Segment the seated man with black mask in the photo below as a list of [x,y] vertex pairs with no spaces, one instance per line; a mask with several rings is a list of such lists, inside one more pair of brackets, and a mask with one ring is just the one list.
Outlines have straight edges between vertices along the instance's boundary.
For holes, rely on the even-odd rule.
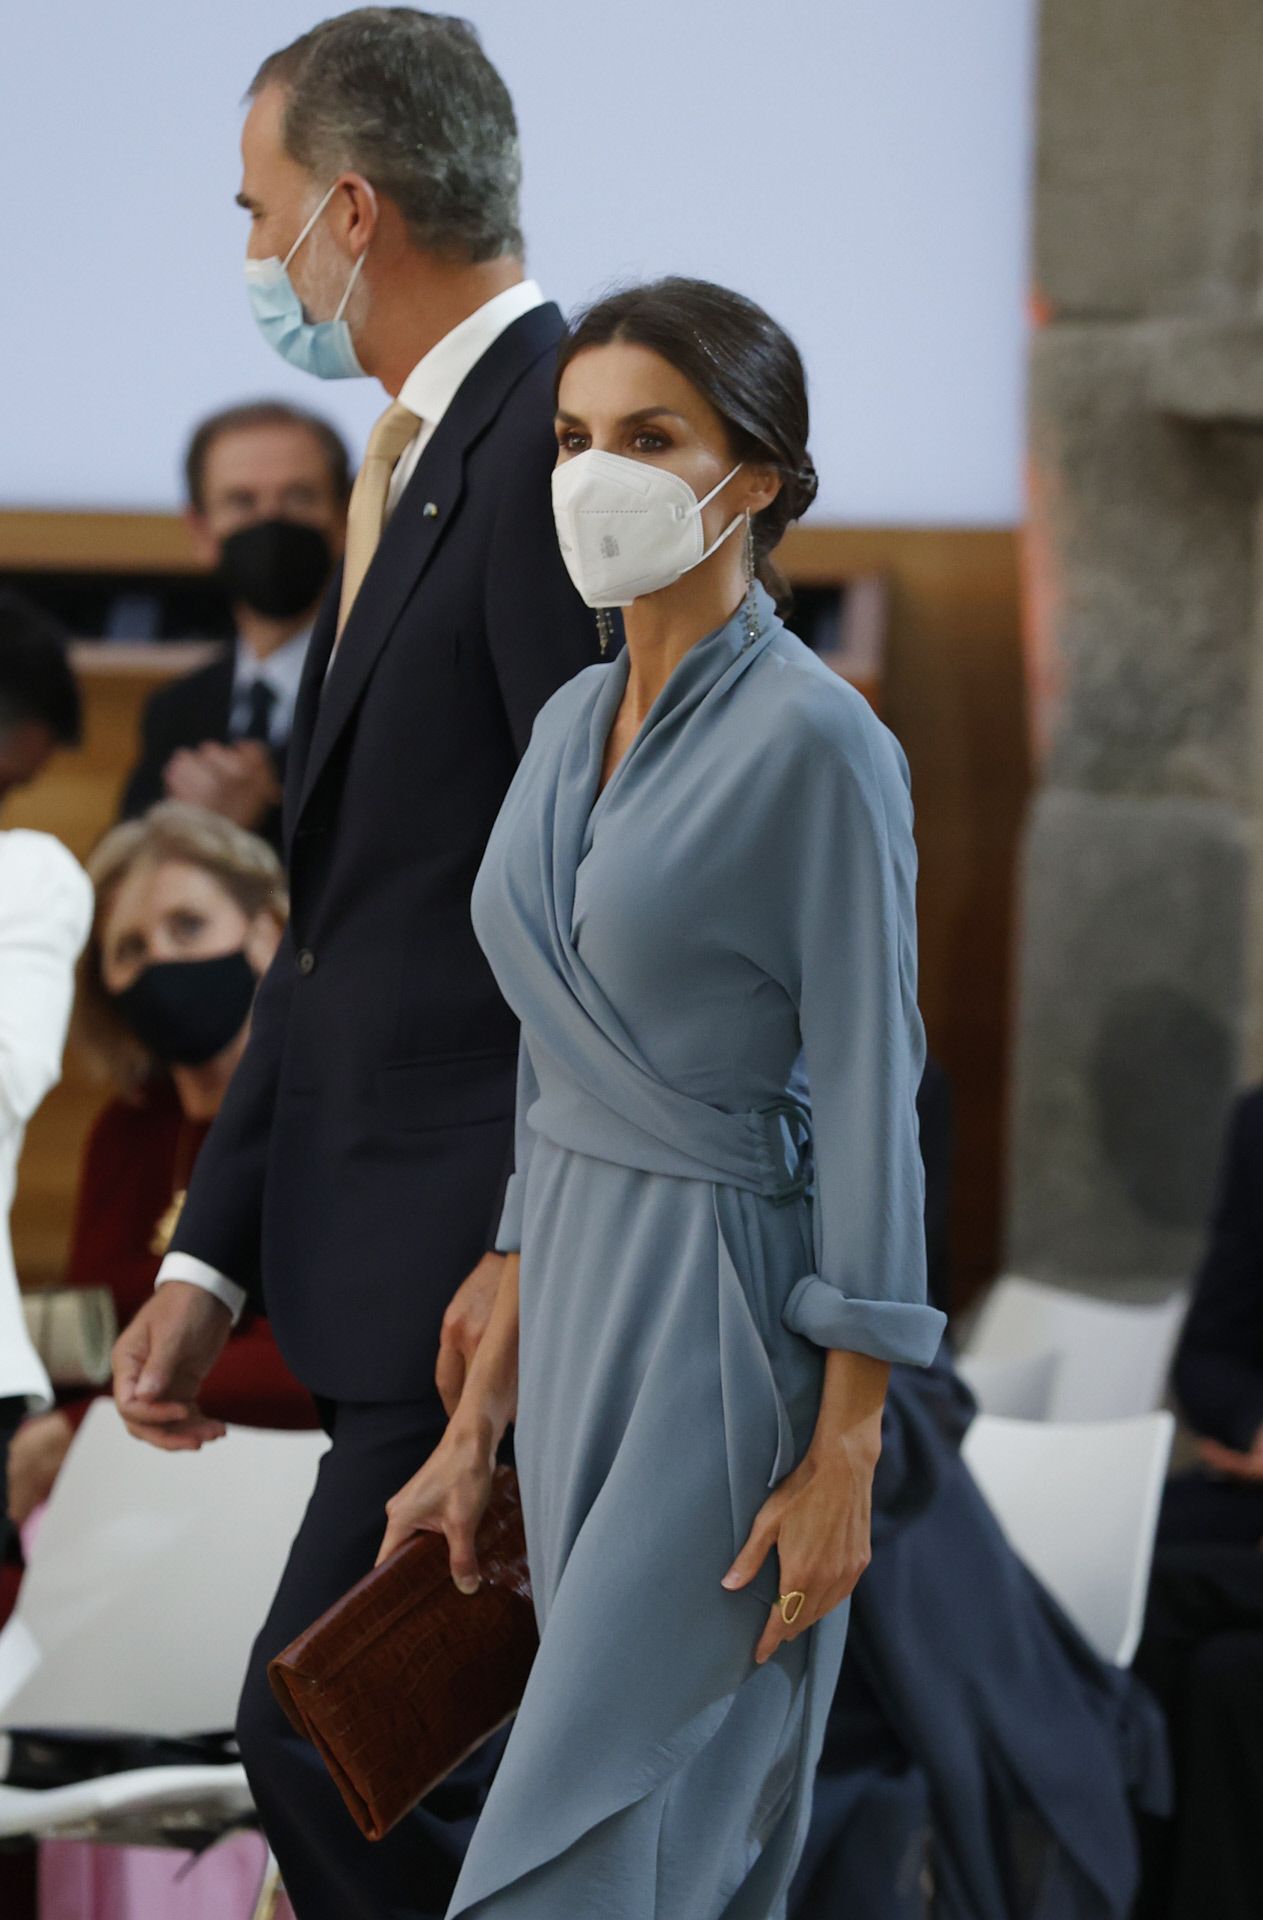
[[310,630],[318,604],[344,546],[350,475],[347,449],[334,429],[314,415],[277,400],[234,407],[207,418],[193,432],[186,455],[187,521],[198,555],[217,576],[234,617],[237,639],[218,660],[152,695],[143,717],[141,755],[124,792],[121,815],[134,818],[160,799],[176,799],[220,813],[268,840],[279,851],[284,760]]

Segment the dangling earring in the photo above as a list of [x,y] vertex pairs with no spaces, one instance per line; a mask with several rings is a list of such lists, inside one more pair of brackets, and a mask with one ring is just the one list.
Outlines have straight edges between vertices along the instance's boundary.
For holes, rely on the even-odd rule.
[[760,624],[754,589],[756,576],[755,544],[752,517],[747,511],[744,541],[747,592],[743,604],[743,611],[746,637],[745,646],[750,647],[759,638]]
[[596,623],[598,632],[600,656],[605,657],[613,635],[612,619],[608,609],[603,607],[596,610]]

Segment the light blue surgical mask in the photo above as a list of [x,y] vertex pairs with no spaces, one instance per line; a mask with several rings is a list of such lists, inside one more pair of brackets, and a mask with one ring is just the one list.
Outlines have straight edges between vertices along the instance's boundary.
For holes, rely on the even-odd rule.
[[289,276],[288,267],[336,191],[336,181],[314,210],[283,261],[275,256],[260,260],[246,259],[245,268],[247,291],[255,321],[270,346],[292,366],[326,380],[361,376],[365,373],[356,354],[344,313],[366,258],[367,248],[355,263],[333,319],[326,321],[309,321]]

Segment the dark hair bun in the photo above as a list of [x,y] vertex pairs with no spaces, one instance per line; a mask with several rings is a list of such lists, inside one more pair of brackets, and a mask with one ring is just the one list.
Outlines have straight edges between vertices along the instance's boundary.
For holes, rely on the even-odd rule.
[[810,455],[806,455],[797,472],[790,483],[794,490],[795,497],[791,519],[796,520],[806,513],[814,502],[818,491],[818,475]]

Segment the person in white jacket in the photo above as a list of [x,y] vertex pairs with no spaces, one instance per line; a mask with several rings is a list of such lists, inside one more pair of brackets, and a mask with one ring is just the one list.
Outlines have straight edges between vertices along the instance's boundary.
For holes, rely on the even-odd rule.
[[[0,1494],[0,1547],[6,1525],[5,1463],[11,1434],[27,1412],[51,1404],[50,1381],[26,1333],[9,1233],[9,1216],[26,1124],[59,1076],[74,987],[74,968],[90,929],[93,907],[91,882],[63,844],[46,833],[0,830]],[[0,593],[0,804],[11,789],[34,777],[56,746],[75,744],[79,737],[79,701],[60,630],[18,596]]]

